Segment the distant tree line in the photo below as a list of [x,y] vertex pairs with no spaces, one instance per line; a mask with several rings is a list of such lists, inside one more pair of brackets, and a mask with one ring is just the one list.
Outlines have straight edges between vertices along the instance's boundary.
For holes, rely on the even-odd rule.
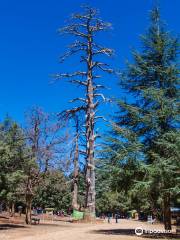
[[26,113],[26,123],[23,128],[10,118],[6,117],[4,121],[0,123],[0,140],[1,144],[0,151],[0,203],[3,209],[9,211],[12,217],[19,206],[23,206],[26,218],[25,219],[27,224],[31,224],[31,211],[32,207],[53,207],[56,209],[66,208],[70,203],[71,199],[68,182],[68,177],[63,173],[64,164],[61,158],[66,156],[65,144],[68,139],[63,130],[64,126],[62,122],[57,121],[57,117],[44,112],[39,108],[35,107]]

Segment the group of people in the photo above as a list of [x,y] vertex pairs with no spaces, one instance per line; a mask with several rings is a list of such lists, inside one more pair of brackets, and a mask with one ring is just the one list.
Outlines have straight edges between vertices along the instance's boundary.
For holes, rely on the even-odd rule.
[[103,214],[100,216],[100,218],[105,219],[107,218],[109,224],[110,222],[111,224],[112,219],[115,219],[115,222],[118,223],[120,218],[121,218],[120,212],[119,214],[118,212],[114,214],[111,213]]
[[[120,218],[120,214],[119,213],[115,213],[114,216],[115,221],[117,224]],[[111,223],[112,215],[110,212],[107,217],[108,217],[108,223]]]

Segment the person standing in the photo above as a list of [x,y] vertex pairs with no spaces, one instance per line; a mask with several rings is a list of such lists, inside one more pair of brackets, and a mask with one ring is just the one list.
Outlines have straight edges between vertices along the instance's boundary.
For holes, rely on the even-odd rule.
[[110,223],[111,219],[111,214],[109,212],[107,216],[108,216],[108,223]]
[[119,216],[117,212],[115,215],[115,220],[117,224],[118,222],[118,220]]

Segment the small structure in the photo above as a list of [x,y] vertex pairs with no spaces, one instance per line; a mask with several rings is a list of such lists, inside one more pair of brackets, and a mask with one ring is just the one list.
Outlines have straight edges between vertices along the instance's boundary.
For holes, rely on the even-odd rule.
[[45,211],[48,218],[50,218],[50,219],[53,223],[54,219],[54,208],[45,208]]
[[45,212],[50,215],[53,215],[54,208],[45,208]]
[[84,216],[84,212],[81,212],[74,209],[73,211],[72,218],[73,216],[73,220],[82,220]]
[[128,218],[132,219],[130,218],[135,219],[136,219],[137,215],[138,214],[136,210],[132,210],[127,212],[128,216]]

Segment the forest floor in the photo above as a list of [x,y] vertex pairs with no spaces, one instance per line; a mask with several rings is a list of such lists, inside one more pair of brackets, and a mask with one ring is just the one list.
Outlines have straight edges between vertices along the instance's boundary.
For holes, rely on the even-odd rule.
[[[115,223],[115,220],[112,220],[111,223],[104,222],[95,224],[93,223],[71,223],[62,219],[57,219],[54,221],[43,221],[38,225],[27,226],[22,224],[19,224],[4,222],[0,218],[0,240],[62,240],[115,240],[119,239],[126,240],[166,239],[174,239],[179,237],[175,235],[172,237],[165,237],[164,234],[161,236],[150,234],[144,234],[138,237],[135,233],[135,228],[139,227],[150,230],[150,229],[163,230],[162,224],[149,224],[145,222],[138,221],[132,220],[120,219],[119,223]],[[175,229],[172,230],[175,231]]]

